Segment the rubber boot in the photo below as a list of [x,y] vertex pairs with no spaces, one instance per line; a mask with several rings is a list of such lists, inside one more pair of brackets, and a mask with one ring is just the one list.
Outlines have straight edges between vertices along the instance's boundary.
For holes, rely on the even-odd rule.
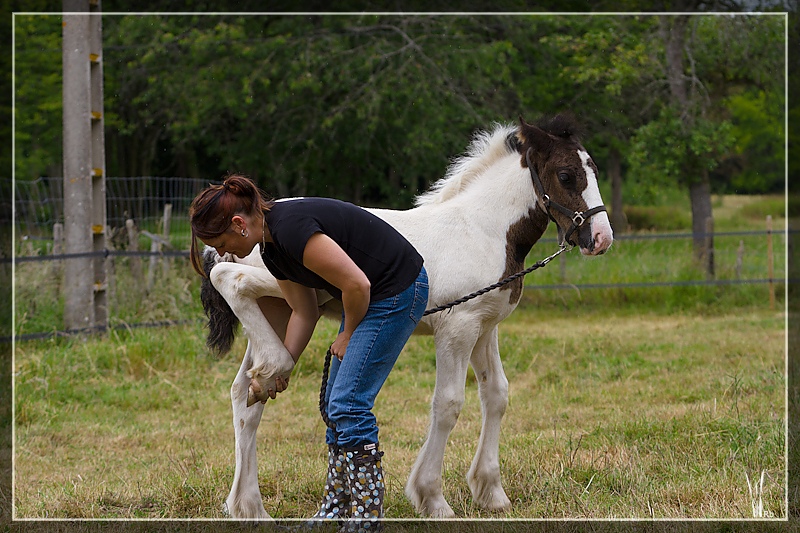
[[305,523],[307,527],[315,528],[331,521],[345,521],[350,514],[350,502],[351,498],[349,486],[346,477],[346,462],[344,454],[338,446],[329,444],[328,464],[327,475],[322,502],[317,513]]
[[350,491],[350,517],[340,531],[351,533],[361,533],[378,531],[382,530],[383,506],[383,501],[385,493],[385,486],[381,461],[383,453],[379,451],[377,443],[351,448],[343,449],[347,467],[347,479]]

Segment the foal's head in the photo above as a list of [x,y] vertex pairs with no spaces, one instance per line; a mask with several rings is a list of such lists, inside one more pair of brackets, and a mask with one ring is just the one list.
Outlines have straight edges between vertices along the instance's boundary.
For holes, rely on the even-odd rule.
[[[588,216],[586,221],[567,235],[582,217],[575,217],[558,209],[557,204],[572,213],[585,213],[603,205],[597,182],[597,167],[579,140],[579,133],[576,121],[570,115],[557,115],[533,125],[529,124],[520,117],[520,127],[516,135],[520,143],[521,163],[526,169],[530,160],[538,208],[547,210],[558,226],[560,240],[567,238],[569,244],[578,245],[584,255],[598,255],[604,253],[613,243],[613,235],[607,214],[604,210]],[[543,191],[536,185],[534,173],[538,176]],[[548,210],[545,204],[545,195],[552,202]]]

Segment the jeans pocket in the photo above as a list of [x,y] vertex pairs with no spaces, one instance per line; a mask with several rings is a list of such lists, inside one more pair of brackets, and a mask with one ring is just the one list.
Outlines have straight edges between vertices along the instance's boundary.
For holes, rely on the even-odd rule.
[[414,298],[410,314],[411,320],[417,325],[421,319],[427,307],[429,287],[427,281],[427,276],[422,279],[418,278],[414,285]]

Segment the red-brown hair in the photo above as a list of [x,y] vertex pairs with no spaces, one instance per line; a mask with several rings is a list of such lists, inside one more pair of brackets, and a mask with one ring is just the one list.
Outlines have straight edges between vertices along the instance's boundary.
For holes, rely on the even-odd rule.
[[223,234],[231,225],[233,216],[245,214],[253,217],[262,216],[270,209],[273,203],[264,192],[260,190],[250,178],[240,174],[228,174],[221,185],[210,185],[199,193],[193,201],[189,209],[189,214],[192,234],[190,255],[193,268],[202,276],[206,276],[203,268],[199,250],[197,240],[213,239]]

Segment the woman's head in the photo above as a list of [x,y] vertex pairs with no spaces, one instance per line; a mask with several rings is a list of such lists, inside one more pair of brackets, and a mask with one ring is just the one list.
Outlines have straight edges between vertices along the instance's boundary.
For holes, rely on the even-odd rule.
[[[198,238],[206,244],[230,244],[234,241],[237,246],[249,246],[248,253],[258,240],[253,238],[250,229],[255,222],[259,230],[263,229],[263,213],[271,208],[272,202],[267,200],[263,192],[248,177],[238,174],[228,174],[221,185],[210,185],[199,193],[192,202],[189,211],[192,237],[191,242],[191,264],[197,272],[204,275],[197,243]],[[223,247],[215,246],[220,253]],[[249,221],[251,227],[246,226]]]

